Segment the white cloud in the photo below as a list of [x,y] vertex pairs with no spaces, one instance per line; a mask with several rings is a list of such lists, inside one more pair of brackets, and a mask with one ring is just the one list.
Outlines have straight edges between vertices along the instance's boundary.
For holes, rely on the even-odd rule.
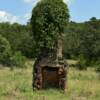
[[0,23],[3,22],[10,22],[12,24],[16,22],[22,24],[26,24],[27,22],[31,17],[31,13],[28,13],[22,16],[16,16],[12,14],[5,11],[1,11],[0,9]]
[[[24,0],[25,3],[30,3],[28,4],[36,3],[41,0]],[[62,0],[66,3],[69,3],[73,1],[74,0]]]
[[24,0],[25,3],[35,6],[37,3],[38,2],[41,0]]
[[18,21],[18,17],[11,14],[5,11],[0,11],[0,22],[8,22],[13,23]]
[[[23,16],[16,16],[8,12],[0,10],[0,22],[8,22],[12,23],[17,22],[22,24],[26,24],[26,23],[31,17],[31,11],[30,11]],[[39,0],[24,0],[24,2],[32,5],[33,6],[35,6]],[[64,0],[65,3],[69,4],[73,3],[71,2],[75,0],[73,0]]]
[[37,0],[24,0],[25,3],[32,3]]
[[31,18],[31,12],[27,13],[26,13],[24,17],[27,21],[28,20]]
[[62,0],[67,4],[71,4],[74,0]]
[[[41,1],[39,0],[24,0],[24,2],[30,4],[34,6],[38,3],[37,2]],[[31,16],[31,11],[27,12],[29,13],[26,13],[22,19],[27,20],[27,21],[30,20]],[[63,0],[66,4],[70,5],[74,0]]]
[[[24,0],[25,3],[31,4],[35,4],[39,1],[41,0]],[[74,0],[63,0],[64,2],[68,4],[72,2]]]

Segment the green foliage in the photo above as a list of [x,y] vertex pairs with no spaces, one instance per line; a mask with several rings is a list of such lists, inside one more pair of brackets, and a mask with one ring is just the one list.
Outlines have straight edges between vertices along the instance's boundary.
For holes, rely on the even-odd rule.
[[[2,37],[7,39],[5,40],[10,42],[6,44],[10,45],[6,48],[7,53],[0,54],[4,56],[0,56],[0,60],[2,57],[3,62],[10,63],[10,58],[8,61],[9,56],[14,55],[13,53],[12,55],[12,51],[15,52],[20,51],[22,54],[23,55],[29,58],[31,58],[36,57],[37,53],[36,53],[42,44],[43,47],[43,43],[45,46],[48,44],[49,46],[53,44],[54,42],[52,39],[57,40],[53,38],[58,38],[57,34],[60,33],[54,28],[59,26],[59,23],[55,25],[56,22],[53,24],[52,24],[54,20],[52,20],[52,17],[56,16],[56,21],[59,19],[60,21],[58,14],[59,13],[53,13],[56,12],[54,9],[56,9],[56,7],[51,7],[48,3],[48,5],[46,5],[46,8],[43,6],[43,9],[40,9],[42,6],[40,8],[40,5],[44,5],[43,4],[44,0],[41,1],[41,2],[37,4],[37,5],[33,10],[33,21],[31,18],[31,22],[34,21],[34,22],[32,26],[32,30],[34,30],[34,32],[31,32],[31,26],[29,22],[27,25],[21,25],[17,23],[12,24],[8,23],[0,23],[0,35],[4,36]],[[95,18],[96,17],[92,17],[89,21],[81,23],[70,22],[67,26],[65,24],[65,29],[64,33],[66,33],[64,36],[64,54],[67,59],[77,59],[81,53],[82,54],[84,55],[84,59],[88,60],[87,61],[86,65],[88,66],[88,65],[92,67],[92,66],[96,67],[98,59],[100,58],[100,20]],[[49,9],[51,17],[49,14],[49,13],[44,13],[44,10],[48,12],[48,8]],[[48,15],[48,20],[47,20],[46,19],[46,15]],[[53,29],[55,33],[52,36]],[[4,59],[3,61],[3,57],[7,59],[7,61]],[[1,47],[1,43],[0,46],[0,50],[2,50]],[[44,44],[42,41],[46,41]],[[52,28],[51,25],[55,26]],[[39,11],[37,14],[36,12],[39,10]],[[58,1],[56,2],[61,2],[62,1]],[[68,10],[65,12],[68,13]],[[68,21],[69,20],[65,21],[67,23]],[[50,29],[49,30],[49,25],[50,25]],[[55,0],[53,3],[57,1]],[[37,32],[35,32],[36,30],[37,28]],[[47,27],[47,30],[43,30],[46,29]],[[47,0],[45,1],[46,3],[47,1]],[[58,7],[57,10],[57,11],[58,12]],[[52,9],[54,10],[52,11],[51,11]],[[69,15],[65,16],[68,17],[68,16]],[[38,23],[42,22],[41,23],[41,24]],[[61,24],[63,23],[61,22],[60,22]],[[37,25],[34,24],[37,23]],[[50,23],[49,24],[45,24],[48,23]],[[44,27],[44,28],[42,27],[43,25]],[[11,50],[9,48],[10,46]],[[60,31],[62,30],[57,30]],[[36,17],[35,15],[36,13]],[[57,16],[55,15],[57,14]],[[61,26],[63,26],[62,24]],[[41,29],[40,27],[41,25]],[[61,33],[63,33],[62,31]],[[53,43],[51,43],[52,41]],[[49,0],[48,1],[49,3]],[[39,5],[39,8],[38,6]],[[59,9],[60,11],[60,8]],[[36,19],[38,20],[35,20]],[[50,8],[49,7],[50,6]]]
[[85,55],[80,54],[79,57],[79,63],[78,67],[77,65],[78,69],[82,70],[86,70],[87,68],[87,61],[85,57],[83,56]]
[[100,73],[100,64],[96,67],[96,71]]
[[9,41],[13,51],[21,51],[23,55],[29,58],[32,58],[34,55],[33,40],[34,42],[32,35],[31,28],[30,24],[24,25],[23,25],[16,23],[12,24],[8,23],[0,23],[0,34],[4,37]]
[[81,43],[80,38],[80,33],[83,31],[81,31],[83,27],[83,25],[79,23],[80,24],[78,24],[74,22],[70,22],[70,24],[66,27],[65,34],[66,32],[64,39],[64,53],[65,57],[73,59],[74,56],[75,60],[77,58],[79,54],[79,51],[80,41]]
[[10,65],[10,61],[11,53],[12,53],[10,44],[9,44],[8,40],[0,35],[0,62],[1,64]]
[[66,27],[66,34],[64,40],[64,53],[67,59],[68,58],[73,58],[74,55],[74,58],[77,58],[82,54],[86,60],[87,61],[86,66],[94,66],[97,60],[100,56],[100,20],[95,18],[96,17],[92,17],[90,20],[90,21],[82,23],[78,23],[72,22],[69,24],[70,25]]
[[52,48],[54,45],[59,36],[60,36],[64,33],[64,29],[67,24],[69,20],[69,14],[67,6],[63,1],[64,0],[41,0],[35,7],[32,12],[32,14],[31,23],[33,32],[33,36],[35,43],[36,49],[38,49],[38,50],[45,47],[46,48]]
[[26,60],[24,56],[21,56],[23,55],[19,52],[15,52],[14,54],[11,48],[10,44],[7,39],[3,37],[0,35],[0,64],[5,65],[10,67],[14,66],[19,67],[25,67],[25,62]]
[[100,73],[100,58],[98,58],[95,63],[96,69],[96,71]]
[[25,64],[26,60],[25,56],[22,55],[21,52],[15,52],[13,56],[11,58],[11,66],[13,66],[21,68],[25,68],[27,66]]

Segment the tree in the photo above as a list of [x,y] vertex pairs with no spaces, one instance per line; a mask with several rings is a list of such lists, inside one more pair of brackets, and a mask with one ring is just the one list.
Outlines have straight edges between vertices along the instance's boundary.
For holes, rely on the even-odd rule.
[[67,57],[68,59],[68,57],[72,59],[75,58],[73,59],[78,59],[78,58],[82,60],[84,57],[84,59],[83,63],[85,60],[86,66],[90,65],[88,66],[98,63],[100,56],[100,19],[95,19],[97,18],[93,17],[90,19],[91,20],[83,23],[79,23],[71,22],[70,23],[68,27],[66,27],[66,35],[64,41],[65,39],[64,46],[64,55],[65,53]]
[[74,57],[78,58],[76,57],[79,53],[80,39],[80,34],[83,29],[82,25],[83,26],[84,25],[80,23],[70,22],[68,26],[66,27],[65,32],[66,33],[64,39],[64,56],[70,59],[74,59]]
[[19,52],[14,52],[11,48],[9,41],[7,39],[0,35],[0,64],[8,66],[11,68],[16,67],[14,66],[19,67],[27,67],[25,66],[26,58]]
[[34,50],[33,41],[34,41],[32,37],[31,26],[32,25],[26,24],[28,25],[23,25],[16,23],[12,24],[8,23],[0,23],[0,34],[8,40],[14,52],[15,51],[21,51],[22,54],[27,57],[30,58],[34,57]]
[[96,21],[97,20],[96,17],[92,17],[91,19],[90,17],[90,21]]
[[41,0],[35,7],[32,12],[31,22],[33,34],[34,41],[35,41],[34,45],[36,46],[36,51],[37,49],[38,53],[42,50],[40,49],[47,48],[53,48],[59,37],[61,37],[63,35],[65,26],[66,26],[69,20],[69,12],[67,6],[63,1],[64,0]]
[[12,51],[11,52],[11,47],[7,39],[3,37],[0,35],[0,64],[2,64],[9,65],[10,63],[10,59]]
[[[61,78],[58,80],[63,80],[63,82],[62,81],[60,85],[59,83],[59,87],[62,87],[65,91],[66,85],[65,87],[66,78],[66,74],[67,70],[66,65],[62,56],[62,38],[64,33],[65,27],[68,24],[69,20],[69,14],[68,9],[66,5],[63,1],[64,0],[41,0],[36,6],[33,10],[32,13],[31,23],[32,27],[34,42],[35,45],[37,50],[37,54],[38,56],[33,67],[33,88],[40,89],[44,87],[42,83],[43,81],[42,64],[42,62],[44,67],[49,67],[53,68],[54,67],[58,67],[58,72],[61,68],[62,70],[61,74]],[[59,64],[59,68],[58,66]],[[63,76],[63,79],[62,78]]]

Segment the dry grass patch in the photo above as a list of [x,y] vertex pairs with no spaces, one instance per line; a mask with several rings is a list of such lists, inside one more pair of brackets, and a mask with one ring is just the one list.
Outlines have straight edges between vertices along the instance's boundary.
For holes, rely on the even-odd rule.
[[100,100],[100,80],[98,75],[93,69],[89,69],[86,71],[80,71],[73,68],[69,68],[68,79],[68,89],[67,93],[64,94],[63,91],[54,89],[51,89],[39,91],[32,91],[32,64],[31,62],[27,69],[15,69],[12,71],[8,68],[1,68],[0,71],[0,100]]

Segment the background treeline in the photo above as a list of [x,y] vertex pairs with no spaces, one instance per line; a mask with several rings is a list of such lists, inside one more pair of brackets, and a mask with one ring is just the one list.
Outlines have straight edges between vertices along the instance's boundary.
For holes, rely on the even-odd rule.
[[[99,65],[100,67],[100,20],[95,18],[96,17],[92,17],[89,21],[81,23],[72,22],[72,21],[70,22],[68,26],[65,27],[64,46],[64,56],[68,59],[73,59],[80,60],[80,63],[85,66],[90,66]],[[0,40],[1,42],[2,40],[1,38],[6,38],[3,41],[8,41],[10,46],[11,50],[8,50],[11,52],[12,50],[12,56],[16,55],[14,56],[16,57],[11,57],[11,60],[17,58],[17,60],[20,60],[18,59],[22,57],[20,56],[25,56],[25,58],[34,58],[36,53],[35,50],[34,42],[31,30],[31,27],[29,23],[27,25],[23,25],[16,23],[12,24],[8,23],[0,23]],[[0,50],[2,47],[1,48],[1,44],[4,45],[6,44],[4,43],[5,44],[0,43]],[[1,49],[0,51],[1,52],[0,55],[2,54],[2,50]],[[6,47],[8,48],[7,45]],[[17,55],[16,53],[17,51]],[[20,59],[21,60],[23,59]]]
[[25,25],[23,25],[16,23],[12,24],[8,23],[0,23],[0,34],[4,37],[10,42],[11,48],[15,51],[19,51],[24,55],[26,55],[24,56],[31,58],[29,57],[33,57],[33,42],[32,44],[33,41],[31,32],[30,25],[29,24]]
[[92,17],[89,21],[82,23],[80,23],[70,22],[69,26],[67,27],[65,32],[66,32],[64,47],[65,50],[64,51],[65,56],[68,58],[74,59],[78,59],[81,61],[79,62],[83,64],[81,65],[88,66],[92,66],[96,65],[94,66],[99,65],[100,67],[100,20],[95,18],[96,17]]
[[30,29],[30,25],[26,24],[28,25],[21,25],[17,23],[11,24],[7,22],[8,23],[0,23],[0,64],[1,64],[12,67],[16,66],[17,67],[25,67],[25,64],[26,58],[33,58],[33,40],[32,35]]

